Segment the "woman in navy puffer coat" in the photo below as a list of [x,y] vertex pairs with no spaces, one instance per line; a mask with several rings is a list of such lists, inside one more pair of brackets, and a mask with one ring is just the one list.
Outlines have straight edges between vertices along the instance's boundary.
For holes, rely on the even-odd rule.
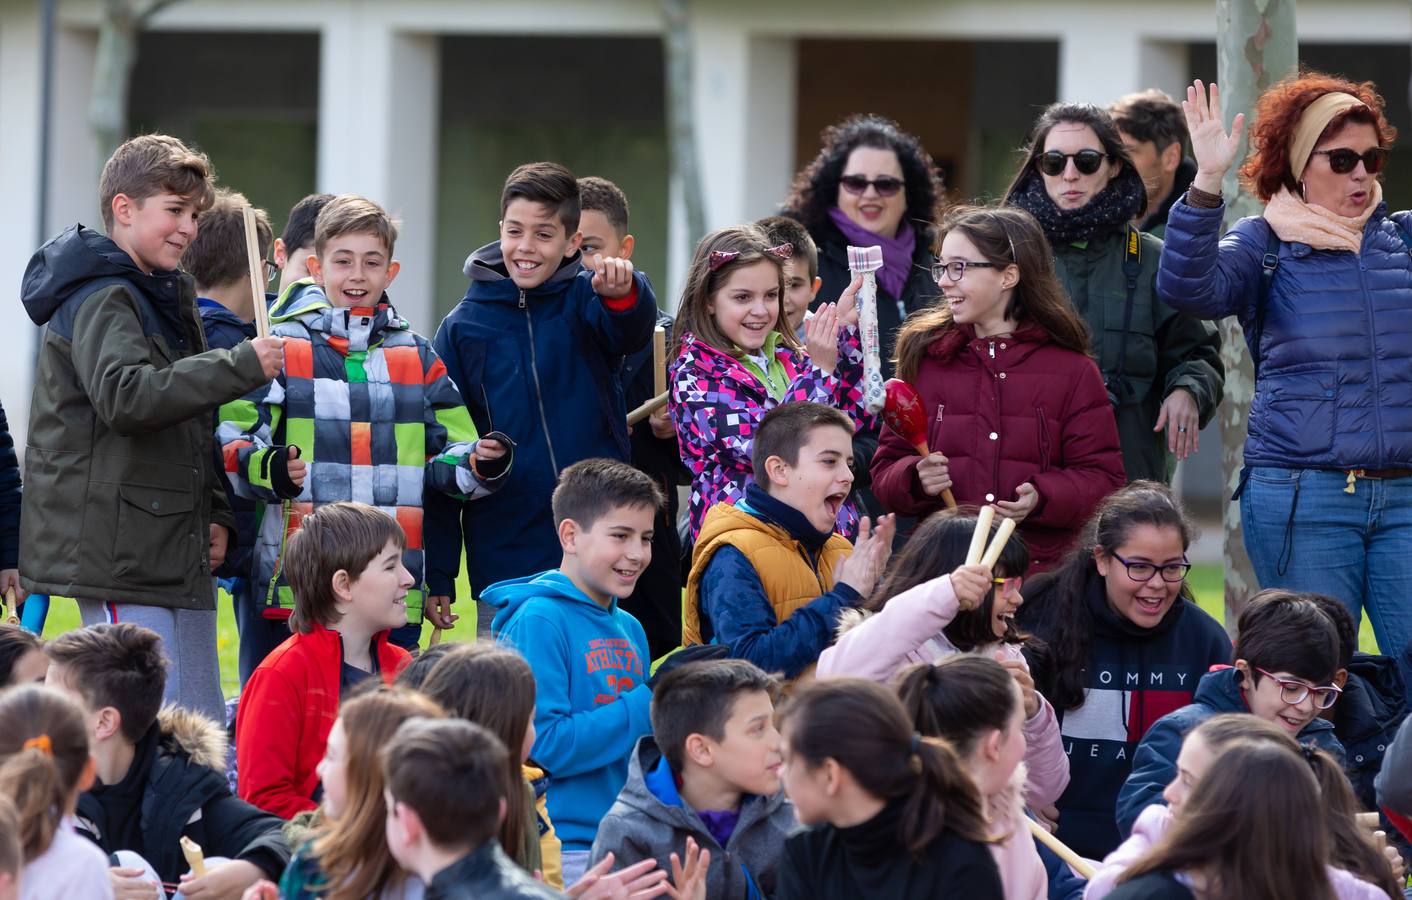
[[1409,212],[1388,214],[1377,177],[1395,133],[1383,117],[1383,101],[1372,87],[1310,72],[1272,87],[1258,100],[1251,156],[1240,171],[1251,189],[1267,206],[1264,216],[1242,219],[1222,238],[1221,178],[1233,162],[1244,120],[1238,115],[1228,135],[1221,124],[1218,91],[1195,82],[1184,102],[1199,170],[1191,190],[1173,209],[1157,281],[1158,294],[1172,306],[1210,319],[1238,315],[1257,367],[1240,494],[1245,541],[1260,584],[1338,596],[1358,618],[1365,605],[1382,651],[1396,656],[1412,637],[1412,263]]

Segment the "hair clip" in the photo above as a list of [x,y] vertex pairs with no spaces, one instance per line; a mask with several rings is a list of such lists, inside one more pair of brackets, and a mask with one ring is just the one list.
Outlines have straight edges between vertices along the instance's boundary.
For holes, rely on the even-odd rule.
[[22,746],[22,750],[37,749],[47,756],[52,757],[53,753],[52,741],[47,734],[42,734],[25,741]]
[[708,258],[708,266],[710,271],[715,271],[724,265],[735,260],[741,255],[741,251],[711,251]]
[[765,253],[773,256],[783,261],[787,261],[792,258],[794,249],[792,243],[786,242],[774,247],[766,248]]

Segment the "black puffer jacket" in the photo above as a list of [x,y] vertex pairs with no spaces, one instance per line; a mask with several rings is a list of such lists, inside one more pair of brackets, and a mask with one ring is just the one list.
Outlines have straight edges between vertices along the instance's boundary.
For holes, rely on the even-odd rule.
[[266,873],[266,877],[278,881],[291,854],[282,832],[284,821],[233,796],[224,773],[226,733],[214,722],[193,712],[167,707],[137,745],[132,765],[123,780],[114,785],[98,785],[81,795],[78,806],[78,830],[107,853],[131,849],[147,860],[163,882],[173,883],[188,869],[178,839],[188,837],[202,848],[206,856],[248,861]]
[[425,900],[540,900],[544,898],[559,898],[560,894],[539,882],[513,862],[502,850],[498,841],[492,839],[485,842],[477,849],[435,875],[425,890]]

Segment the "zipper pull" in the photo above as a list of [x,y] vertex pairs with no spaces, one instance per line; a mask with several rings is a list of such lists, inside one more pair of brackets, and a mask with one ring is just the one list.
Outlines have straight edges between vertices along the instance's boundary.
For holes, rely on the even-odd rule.
[[1357,470],[1349,470],[1347,477],[1346,486],[1344,489],[1344,493],[1352,495],[1356,493],[1356,484]]
[[943,422],[944,408],[944,404],[938,404],[936,414],[935,421],[939,424]]
[[990,358],[995,359],[995,343],[993,340],[989,342],[989,354]]
[[518,307],[521,309],[526,309],[526,294],[524,290],[520,290],[519,293]]

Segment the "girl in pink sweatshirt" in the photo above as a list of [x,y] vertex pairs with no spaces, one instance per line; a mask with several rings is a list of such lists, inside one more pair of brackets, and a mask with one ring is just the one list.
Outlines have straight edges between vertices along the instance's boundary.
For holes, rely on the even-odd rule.
[[889,574],[859,611],[847,611],[840,617],[839,639],[820,656],[816,677],[851,676],[889,683],[902,668],[917,663],[934,663],[958,653],[976,653],[996,658],[1020,686],[1023,698],[1026,781],[1023,797],[1031,810],[1046,820],[1054,819],[1053,806],[1069,783],[1069,763],[1062,744],[1058,721],[1048,701],[1036,691],[1022,649],[1026,637],[1014,625],[1014,615],[1024,600],[1020,595],[1021,578],[1030,563],[1026,549],[1019,536],[1011,536],[992,572],[980,566],[963,566],[976,523],[975,515],[946,512],[931,516],[915,530]]
[[1141,811],[1129,838],[1105,858],[1086,888],[1084,900],[1099,900],[1113,892],[1121,876],[1154,848],[1178,821],[1194,788],[1225,750],[1240,744],[1269,743],[1303,755],[1314,772],[1330,835],[1330,865],[1325,869],[1336,900],[1380,900],[1401,896],[1390,860],[1401,862],[1394,849],[1380,850],[1374,839],[1353,819],[1359,805],[1338,763],[1324,751],[1300,748],[1286,731],[1251,714],[1230,713],[1209,718],[1184,739],[1177,764],[1177,775],[1162,793],[1167,805],[1155,804]]
[[944,738],[955,747],[980,792],[992,842],[990,848],[1000,874],[1006,900],[1044,900],[1048,895],[1048,877],[1027,823],[1022,792],[1025,779],[1023,723],[1026,717],[1020,688],[1010,671],[994,658],[967,654],[949,656],[936,665],[922,664],[904,671],[898,682],[898,692],[920,736]]

